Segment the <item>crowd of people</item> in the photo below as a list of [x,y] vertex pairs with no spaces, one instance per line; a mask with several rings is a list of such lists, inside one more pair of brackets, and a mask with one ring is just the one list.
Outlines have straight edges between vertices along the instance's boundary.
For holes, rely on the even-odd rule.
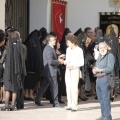
[[101,109],[101,117],[97,120],[112,120],[111,114],[110,101],[114,101],[115,97],[116,97],[119,90],[120,57],[119,53],[120,51],[120,42],[116,36],[114,29],[111,28],[109,35],[103,35],[102,31],[99,27],[94,30],[93,31],[90,27],[86,27],[83,32],[80,28],[73,34],[69,28],[65,28],[63,35],[62,40],[57,40],[57,34],[53,31],[49,33],[47,31],[44,27],[39,30],[35,30],[31,32],[27,39],[23,43],[20,34],[15,28],[10,27],[5,30],[7,31],[0,30],[0,103],[5,102],[5,105],[0,109],[3,111],[7,110],[22,109],[24,108],[24,100],[34,101],[34,104],[38,106],[44,106],[41,102],[41,97],[46,97],[54,107],[60,107],[60,104],[66,104],[62,99],[62,95],[67,95],[67,105],[66,110],[77,111],[77,105],[79,100],[86,101],[90,98],[87,97],[93,96],[100,101]]

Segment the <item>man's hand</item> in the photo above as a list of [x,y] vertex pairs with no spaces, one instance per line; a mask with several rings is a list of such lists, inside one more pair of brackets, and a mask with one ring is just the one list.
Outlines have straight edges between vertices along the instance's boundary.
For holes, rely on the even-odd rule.
[[96,71],[99,72],[103,72],[103,70],[98,68],[96,68]]
[[96,67],[92,70],[93,74],[96,74],[100,72],[103,72],[103,70]]

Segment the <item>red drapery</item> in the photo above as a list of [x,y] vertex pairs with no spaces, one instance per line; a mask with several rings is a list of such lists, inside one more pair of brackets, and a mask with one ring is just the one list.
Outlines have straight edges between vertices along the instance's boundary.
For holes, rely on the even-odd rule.
[[66,4],[67,2],[63,0],[52,0],[52,31],[56,32],[57,34],[57,38],[60,42],[62,38],[62,37],[65,27],[65,20],[66,8]]

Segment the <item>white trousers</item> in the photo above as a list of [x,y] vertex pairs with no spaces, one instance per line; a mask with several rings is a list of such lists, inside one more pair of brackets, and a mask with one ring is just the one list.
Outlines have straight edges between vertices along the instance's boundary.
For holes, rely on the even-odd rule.
[[79,68],[77,68],[72,70],[66,69],[65,77],[66,87],[67,96],[67,100],[68,104],[67,102],[67,107],[77,110],[78,98],[78,89],[79,75],[80,71],[79,73]]

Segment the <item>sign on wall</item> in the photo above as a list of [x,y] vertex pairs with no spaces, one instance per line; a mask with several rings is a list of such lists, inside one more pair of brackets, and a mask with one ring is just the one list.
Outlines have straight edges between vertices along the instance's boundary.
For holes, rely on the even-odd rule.
[[100,28],[102,29],[103,33],[104,34],[109,35],[111,27],[113,27],[114,30],[116,34],[117,37],[120,31],[120,15],[114,15],[116,14],[112,15],[108,15],[104,14],[106,15],[100,15]]
[[66,12],[66,2],[63,0],[52,0],[52,31],[56,32],[57,33],[57,37],[59,41],[61,41],[65,27],[65,18],[66,14],[65,16]]

